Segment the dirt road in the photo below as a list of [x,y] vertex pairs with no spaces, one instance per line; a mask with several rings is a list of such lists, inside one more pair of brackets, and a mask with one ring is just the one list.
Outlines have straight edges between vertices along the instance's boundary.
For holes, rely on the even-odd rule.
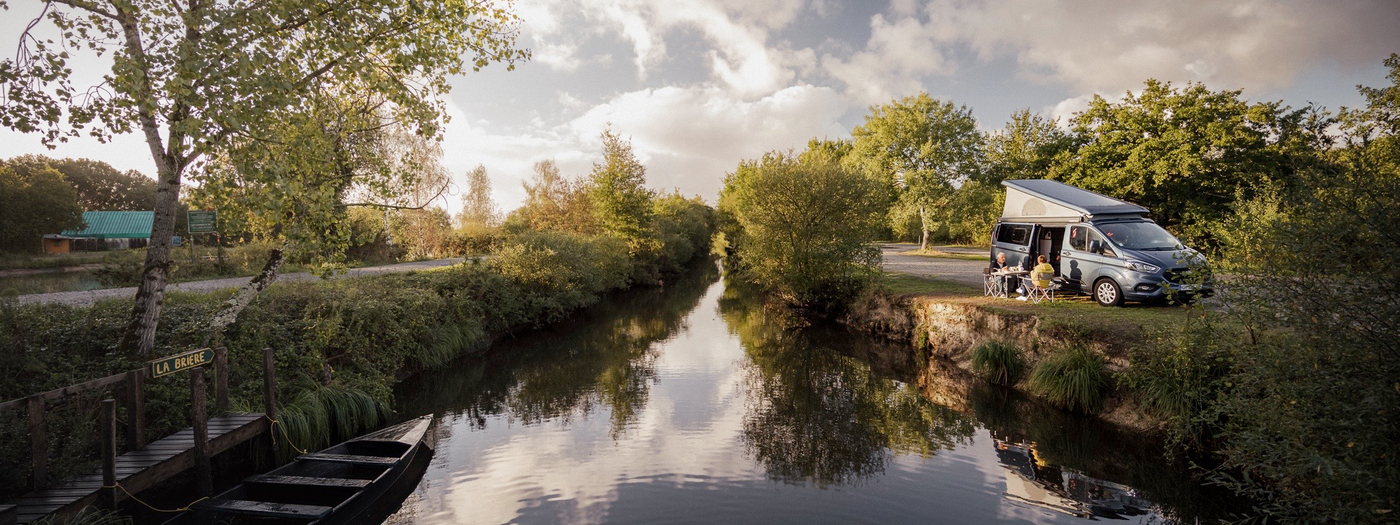
[[[909,254],[918,249],[918,245],[906,244],[881,244],[883,266],[886,271],[939,279],[978,287],[982,286],[981,269],[988,266],[988,262],[980,260],[969,260],[915,255]],[[940,251],[963,254],[985,254],[987,249],[958,248],[938,247]]]

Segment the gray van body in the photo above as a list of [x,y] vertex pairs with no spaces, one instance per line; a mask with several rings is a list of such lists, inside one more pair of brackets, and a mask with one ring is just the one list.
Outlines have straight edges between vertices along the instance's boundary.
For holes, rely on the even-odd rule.
[[1158,230],[1144,207],[1050,180],[1009,180],[1002,183],[1008,191],[1002,216],[993,230],[990,257],[994,261],[998,253],[1007,253],[1007,263],[1029,269],[1035,266],[1037,256],[1044,255],[1064,280],[1066,290],[1091,294],[1103,304],[1117,304],[1123,300],[1146,301],[1162,299],[1173,293],[1184,296],[1211,295],[1209,283],[1192,282],[1188,277],[1189,267],[1203,264],[1205,259],[1195,250],[1177,245],[1172,248],[1132,249],[1114,240],[1113,233],[1120,233],[1119,240],[1138,230]]

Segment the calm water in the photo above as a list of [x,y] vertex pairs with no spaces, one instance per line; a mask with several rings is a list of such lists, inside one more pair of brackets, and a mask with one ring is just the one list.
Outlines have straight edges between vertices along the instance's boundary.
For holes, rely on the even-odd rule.
[[411,380],[399,393],[402,415],[439,414],[439,448],[420,486],[388,524],[523,523],[1076,523],[1091,519],[1124,520],[1131,523],[1189,522],[1218,512],[1209,496],[1179,470],[1160,464],[1160,447],[1123,438],[1088,421],[947,374],[927,373],[922,381],[906,350],[831,329],[789,330],[751,294],[724,283],[708,268],[662,291],[631,294],[552,329],[504,342],[483,358],[468,358],[446,370]]
[[70,271],[7,277],[0,277],[0,295],[9,294],[22,295],[26,294],[94,290],[105,287],[91,271]]

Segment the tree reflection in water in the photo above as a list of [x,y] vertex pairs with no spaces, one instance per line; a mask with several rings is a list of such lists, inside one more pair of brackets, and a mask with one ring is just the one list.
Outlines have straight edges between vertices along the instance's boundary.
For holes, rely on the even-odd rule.
[[719,275],[714,263],[704,262],[665,287],[634,291],[610,298],[564,322],[495,344],[489,355],[463,358],[476,361],[469,366],[458,363],[435,372],[422,374],[401,385],[397,398],[406,402],[399,412],[407,417],[446,409],[469,415],[474,429],[485,429],[489,416],[506,415],[513,421],[531,424],[553,419],[564,421],[589,416],[600,406],[610,409],[612,435],[615,439],[625,433],[645,405],[656,376],[657,343],[683,330],[685,319]]
[[976,427],[973,418],[927,401],[912,383],[894,380],[875,371],[863,354],[888,349],[836,331],[795,327],[782,310],[764,305],[762,296],[736,280],[728,280],[720,305],[721,314],[742,343],[749,361],[745,365],[746,410],[742,438],[750,454],[764,466],[769,477],[786,483],[825,486],[853,484],[882,473],[894,455],[915,454],[925,457],[970,441]]

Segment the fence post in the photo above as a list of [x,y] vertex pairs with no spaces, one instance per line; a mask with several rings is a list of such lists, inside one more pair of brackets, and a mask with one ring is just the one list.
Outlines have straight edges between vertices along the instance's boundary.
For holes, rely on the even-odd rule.
[[273,349],[268,347],[263,349],[264,359],[264,374],[265,416],[269,419],[268,438],[270,445],[270,452],[271,464],[275,464],[278,450],[275,425],[277,420],[276,407],[276,398]]
[[228,406],[228,363],[227,348],[220,340],[214,347],[215,385],[215,413],[220,414],[226,414]]
[[40,395],[29,396],[27,401],[32,462],[32,488],[37,489],[41,488],[47,484],[47,459],[48,443],[45,422],[45,401]]
[[99,416],[99,426],[102,461],[102,487],[98,492],[100,506],[108,510],[116,510],[116,433],[115,400],[109,398],[102,401]]
[[127,372],[125,380],[126,390],[126,398],[129,420],[126,429],[128,447],[133,450],[143,448],[145,444],[144,421],[144,401],[143,397],[144,369],[138,369]]
[[207,409],[204,371],[202,367],[191,368],[191,400],[195,466],[198,490],[200,496],[212,496],[213,489],[207,422]]

